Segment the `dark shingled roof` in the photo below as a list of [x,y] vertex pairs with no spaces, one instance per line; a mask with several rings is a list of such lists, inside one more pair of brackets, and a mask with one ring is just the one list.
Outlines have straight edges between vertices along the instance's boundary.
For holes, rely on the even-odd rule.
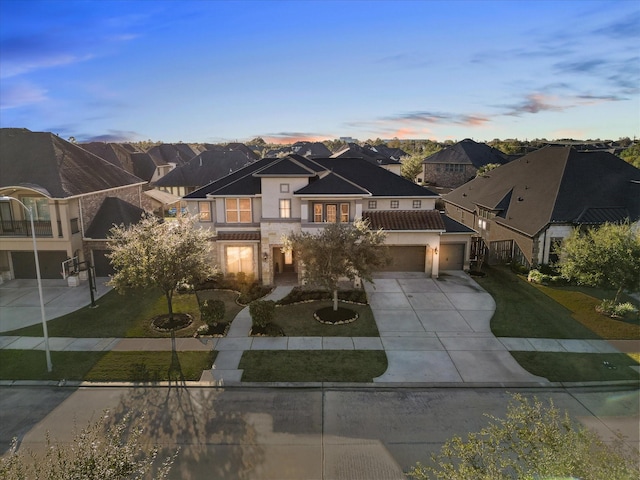
[[4,128],[0,130],[0,187],[21,186],[32,188],[51,198],[64,198],[130,185],[145,183],[143,180],[74,144],[68,142],[49,132],[32,132],[26,129]]
[[363,211],[363,219],[368,221],[371,229],[375,230],[379,229],[395,231],[408,231],[412,230],[419,231],[440,231],[444,232],[446,229],[444,221],[440,212],[433,210],[399,210],[395,211]]
[[261,193],[261,184],[259,176],[264,172],[273,175],[276,171],[294,174],[303,172],[307,170],[316,172],[317,176],[310,178],[309,185],[297,190],[297,194],[337,195],[344,194],[357,194],[387,197],[439,197],[435,193],[385,169],[370,163],[366,160],[358,158],[330,158],[310,160],[296,155],[291,155],[282,159],[264,158],[183,197],[189,199],[205,198],[207,194],[224,196],[233,195],[255,195]]
[[165,165],[169,163],[174,163],[177,165],[182,165],[186,163],[201,152],[202,150],[188,144],[182,143],[175,144],[162,144],[156,145],[149,149],[147,152],[157,165]]
[[269,165],[253,175],[262,177],[265,176],[289,177],[308,177],[315,176],[316,172],[311,168],[298,160],[296,157],[303,158],[296,155],[290,155],[288,156],[276,159]]
[[138,223],[144,215],[144,210],[121,199],[114,197],[106,197],[103,202],[86,232],[84,237],[95,239],[106,239],[111,228],[122,225],[127,226]]
[[361,158],[375,165],[397,165],[401,163],[398,160],[394,159],[387,153],[387,149],[382,149],[378,150],[376,147],[369,145],[361,146],[354,143],[349,143],[347,146],[333,154],[330,158]]
[[156,186],[168,187],[173,186],[196,187],[200,187],[223,177],[241,168],[254,161],[254,158],[248,158],[245,152],[239,149],[233,150],[228,150],[217,149],[213,150],[207,150],[201,153],[182,166],[177,167],[155,182]]
[[507,163],[507,158],[503,153],[498,150],[483,143],[478,143],[470,139],[466,139],[447,147],[425,158],[424,163],[468,164],[473,165],[476,169],[488,164],[503,164]]
[[260,232],[218,232],[216,239],[218,241],[260,241]]
[[640,219],[640,169],[607,152],[579,152],[569,147],[547,146],[491,171],[488,175],[476,178],[442,197],[447,203],[456,205],[473,212],[478,205],[499,213],[495,221],[533,237],[549,223],[565,223],[569,224],[594,223],[598,214],[602,219],[619,220],[625,209],[631,222]]

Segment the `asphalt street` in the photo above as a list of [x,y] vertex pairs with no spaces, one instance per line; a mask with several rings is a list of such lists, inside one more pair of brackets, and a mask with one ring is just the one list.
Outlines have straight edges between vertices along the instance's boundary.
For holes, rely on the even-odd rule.
[[146,412],[147,433],[151,442],[169,452],[180,446],[180,453],[170,476],[175,479],[267,479],[278,480],[403,479],[406,471],[418,461],[424,462],[452,435],[477,431],[488,422],[485,414],[503,416],[513,391],[544,400],[552,399],[556,406],[607,439],[612,439],[615,431],[621,431],[630,445],[638,447],[639,393],[637,389],[612,388],[548,389],[452,388],[430,389],[334,388],[212,388],[175,385],[170,387],[94,387],[90,388],[30,386],[0,387],[0,442],[4,454],[13,436],[18,437],[22,447],[42,452],[46,431],[57,441],[69,442],[73,435],[74,425],[80,428],[95,420],[108,408],[110,420],[116,420],[127,412]]

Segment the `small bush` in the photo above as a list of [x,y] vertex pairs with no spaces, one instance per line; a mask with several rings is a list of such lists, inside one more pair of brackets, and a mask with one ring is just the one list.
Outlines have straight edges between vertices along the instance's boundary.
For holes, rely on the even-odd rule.
[[263,328],[268,324],[272,322],[275,316],[275,302],[271,300],[257,300],[249,303],[249,310],[252,320],[253,326]]
[[527,278],[528,281],[532,283],[541,284],[548,284],[550,279],[550,276],[542,273],[538,270],[534,269],[529,271]]
[[633,304],[629,302],[621,303],[616,303],[612,300],[604,299],[596,309],[599,313],[613,317],[622,317],[636,313],[638,312],[637,308]]
[[201,314],[201,318],[206,324],[210,326],[215,325],[223,319],[225,315],[226,311],[225,305],[224,301],[220,300],[205,300],[200,307]]
[[254,282],[246,291],[241,293],[238,299],[238,302],[243,305],[246,305],[265,296],[271,291],[271,287],[262,285],[256,282]]

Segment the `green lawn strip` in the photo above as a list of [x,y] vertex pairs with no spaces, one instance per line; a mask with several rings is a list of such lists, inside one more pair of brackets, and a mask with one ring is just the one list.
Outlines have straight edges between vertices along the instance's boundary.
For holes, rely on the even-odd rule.
[[136,352],[51,352],[53,372],[49,374],[46,369],[46,360],[44,351],[32,350],[0,350],[0,380],[59,380],[124,381],[169,380],[180,379],[180,371],[186,380],[199,380],[203,370],[210,369],[215,357],[215,352],[177,352],[177,361],[172,365],[172,351]]
[[106,352],[62,352],[56,351],[50,352],[53,366],[53,372],[47,373],[45,352],[38,350],[0,350],[0,380],[83,380],[85,376]]
[[595,310],[596,306],[600,304],[601,299],[595,297],[595,292],[584,293],[574,289],[559,287],[551,287],[540,285],[533,286],[571,311],[573,318],[600,336],[605,339],[640,339],[640,325],[625,321],[611,318],[601,314]]
[[253,350],[245,351],[240,362],[239,368],[244,370],[242,381],[251,382],[372,382],[374,378],[383,374],[387,368],[387,359],[384,351],[352,350],[286,351],[267,351]]
[[[522,366],[534,375],[545,377],[550,381],[559,382],[584,382],[599,381],[640,380],[640,374],[628,366],[639,365],[634,359],[625,354],[597,353],[538,352],[526,351],[512,351],[511,353],[518,362]],[[607,362],[616,368],[610,368],[602,362]]]
[[[168,313],[166,297],[160,292],[155,290],[131,291],[123,296],[112,290],[97,300],[97,308],[86,307],[47,322],[49,336],[56,337],[95,338],[114,337],[118,338],[129,337],[169,337],[169,333],[159,332],[151,327],[151,321],[153,317]],[[201,323],[196,295],[192,294],[175,294],[173,298],[173,311],[177,313],[190,313],[194,319],[193,323],[188,327],[175,332],[177,337],[191,337]],[[42,327],[39,323],[31,326],[5,333],[2,335],[33,336],[43,336]]]
[[120,352],[110,351],[96,362],[94,366],[85,376],[86,381],[122,381],[139,382],[177,380],[198,381],[201,377],[202,371],[211,369],[217,352],[184,351],[176,352],[166,351],[140,352],[136,351],[126,352]]
[[486,277],[479,277],[475,279],[494,299],[496,303],[496,311],[491,320],[491,329],[495,336],[502,337],[546,338],[567,339],[599,339],[600,337],[572,317],[572,312],[506,268],[502,267],[486,267]]
[[316,310],[333,305],[331,301],[316,301],[307,303],[277,307],[273,323],[282,328],[286,336],[317,336],[378,337],[379,333],[369,305],[363,305],[340,303],[339,307],[351,309],[358,313],[358,319],[351,323],[339,325],[329,325],[320,323],[312,316]]

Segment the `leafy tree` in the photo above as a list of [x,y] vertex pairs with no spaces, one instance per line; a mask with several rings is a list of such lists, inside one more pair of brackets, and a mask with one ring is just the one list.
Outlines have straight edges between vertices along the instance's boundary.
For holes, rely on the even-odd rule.
[[591,228],[583,232],[578,228],[574,229],[570,236],[563,241],[560,247],[559,266],[561,275],[566,278],[575,280],[583,284],[594,287],[613,288],[617,290],[614,302],[617,302],[623,289],[634,291],[640,290],[640,231],[628,223],[620,224],[607,223],[597,228]]
[[477,170],[476,176],[483,176],[488,172],[492,170],[501,166],[500,164],[496,163],[490,163],[482,166]]
[[304,265],[304,271],[303,278],[312,285],[320,285],[333,292],[333,310],[338,311],[338,290],[339,282],[343,277],[352,281],[359,277],[373,284],[372,273],[375,268],[388,264],[388,254],[384,243],[386,235],[382,230],[375,231],[370,229],[368,223],[359,219],[352,224],[340,223],[328,223],[317,235],[306,232],[290,235],[285,240],[285,248],[294,250]]
[[625,149],[620,153],[620,157],[629,163],[637,168],[640,168],[640,142],[635,144]]
[[209,262],[209,231],[195,227],[198,216],[182,216],[167,222],[151,215],[147,215],[139,223],[128,227],[118,226],[111,228],[109,242],[110,253],[107,255],[115,271],[109,283],[121,294],[131,288],[159,288],[165,295],[168,307],[169,321],[173,320],[172,298],[177,285],[181,283],[193,284],[199,282],[212,275],[214,271]]
[[452,480],[496,480],[556,478],[578,478],[586,480],[614,479],[621,480],[640,478],[636,455],[620,439],[612,445],[603,442],[596,433],[573,423],[566,412],[562,415],[552,402],[547,406],[536,398],[531,401],[516,393],[507,408],[506,418],[489,417],[492,421],[478,433],[470,433],[466,439],[456,436],[446,442],[439,453],[432,456],[430,465],[417,464],[409,473],[409,477],[419,480],[435,479]]
[[14,437],[9,454],[0,459],[0,478],[8,480],[28,479],[111,480],[149,478],[149,474],[156,468],[155,479],[166,479],[177,454],[167,458],[158,466],[158,447],[146,447],[142,437],[145,421],[144,415],[132,419],[130,413],[126,414],[123,419],[114,425],[108,426],[108,412],[104,412],[98,421],[75,433],[73,441],[69,444],[52,443],[48,433],[45,440],[46,448],[44,455],[40,457],[31,452],[23,453],[17,450],[17,439]]
[[401,159],[401,175],[405,178],[411,181],[415,181],[416,177],[423,171],[422,163],[425,157],[422,155],[413,154],[415,155],[406,156]]

